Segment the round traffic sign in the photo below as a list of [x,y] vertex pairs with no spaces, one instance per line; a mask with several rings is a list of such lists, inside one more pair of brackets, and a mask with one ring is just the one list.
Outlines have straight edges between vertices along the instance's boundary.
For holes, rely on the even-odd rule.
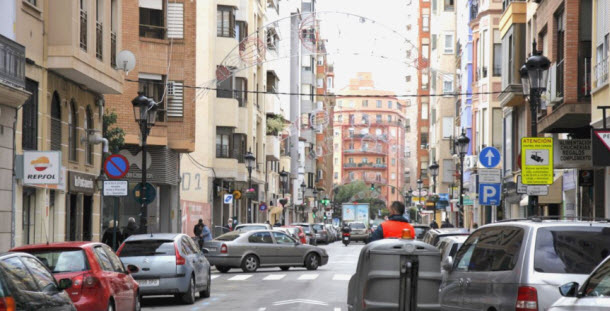
[[119,154],[115,154],[108,157],[104,162],[104,171],[109,178],[114,179],[120,179],[124,177],[128,173],[129,169],[129,162],[124,156]]
[[262,211],[263,211],[267,210],[267,206],[266,203],[261,203],[259,206],[259,210]]
[[139,183],[134,187],[133,192],[134,198],[141,204],[145,203],[150,203],[154,201],[156,197],[156,190],[154,186],[150,183],[146,183],[146,184],[143,190],[142,183]]
[[479,160],[482,165],[487,168],[491,168],[495,167],[500,164],[501,156],[499,150],[494,147],[486,147],[480,152],[479,156]]

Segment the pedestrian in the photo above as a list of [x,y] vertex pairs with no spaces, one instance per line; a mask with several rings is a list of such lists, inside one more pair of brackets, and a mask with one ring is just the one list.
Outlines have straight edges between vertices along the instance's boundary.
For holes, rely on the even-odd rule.
[[127,225],[124,229],[123,232],[123,238],[124,240],[128,238],[128,237],[137,233],[139,228],[138,227],[136,223],[135,218],[131,217],[128,219],[128,223]]
[[444,222],[442,223],[441,228],[452,228],[454,227],[451,223],[449,219],[450,218],[446,218]]
[[116,246],[114,245],[113,244],[113,234],[115,229],[115,225],[118,226],[118,222],[113,221],[115,220],[110,220],[108,224],[108,228],[104,231],[102,238],[102,243],[103,243],[109,246],[114,249],[119,245],[122,243],[122,236],[121,232],[118,228],[117,226],[116,231]]
[[370,242],[382,239],[389,238],[401,238],[403,233],[403,229],[410,229],[411,238],[415,240],[415,230],[408,220],[403,216],[405,209],[404,204],[398,201],[394,201],[389,208],[390,215],[388,218],[388,220],[380,224],[370,237]]
[[203,219],[199,219],[198,223],[194,226],[193,233],[194,231],[194,236],[196,239],[199,245],[202,246],[203,242],[202,238],[203,238],[202,234],[204,226],[203,221]]
[[439,227],[437,222],[433,219],[431,223],[430,222],[430,227],[433,229],[438,229]]
[[474,223],[472,229],[473,227],[473,230],[479,229],[477,228],[479,227],[477,223]]
[[227,220],[227,224],[226,226],[229,230],[230,231],[234,230],[233,229],[233,222],[232,218],[230,218]]
[[203,247],[203,243],[205,243],[205,241],[209,241],[213,239],[213,236],[211,231],[208,226],[204,223],[202,223],[203,226],[201,234],[201,238],[202,242],[201,247]]

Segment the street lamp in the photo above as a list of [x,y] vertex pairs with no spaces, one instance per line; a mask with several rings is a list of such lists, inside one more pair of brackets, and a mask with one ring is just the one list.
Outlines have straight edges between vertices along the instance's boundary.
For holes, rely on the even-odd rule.
[[282,168],[282,170],[280,173],[279,172],[282,191],[282,198],[280,201],[281,204],[283,209],[282,214],[282,225],[285,225],[285,215],[286,211],[285,208],[287,201],[285,197],[285,191],[287,187],[288,183],[289,173]]
[[[537,137],[537,119],[536,117],[538,108],[541,102],[541,95],[546,89],[548,77],[548,71],[550,67],[550,60],[537,51],[535,40],[532,45],[532,55],[527,60],[525,64],[521,67],[520,72],[524,96],[529,96],[531,119],[531,137]],[[539,215],[538,204],[538,196],[529,195],[528,198],[528,216],[534,214]]]
[[[435,160],[428,168],[431,176],[432,176],[433,182],[432,195],[434,195],[436,191],[436,178],[438,175],[439,166]],[[433,216],[436,221],[436,202],[434,202],[433,211]]]
[[[244,158],[245,162],[248,172],[249,175],[248,180],[248,189],[252,189],[251,177],[253,168],[254,168],[256,159],[254,155],[252,154],[250,150],[244,155]],[[247,222],[250,223],[252,222],[251,198],[247,197]]]
[[302,202],[301,206],[302,216],[303,221],[305,221],[305,192],[307,185],[306,185],[303,180],[300,186],[302,195]]
[[135,121],[139,124],[142,140],[142,146],[141,150],[142,158],[142,163],[141,168],[142,172],[140,202],[141,202],[140,213],[140,231],[143,233],[147,233],[147,214],[148,197],[146,196],[147,192],[147,183],[146,179],[147,175],[147,138],[150,132],[150,130],[155,124],[157,117],[158,102],[156,103],[151,99],[144,96],[142,92],[138,92],[138,96],[133,99],[132,102]]
[[458,211],[457,220],[457,226],[460,227],[460,212],[463,212],[463,190],[464,192],[463,186],[464,180],[463,182],[464,166],[464,158],[468,150],[470,140],[465,134],[464,130],[462,128],[462,133],[457,139],[456,143],[460,161],[460,186],[459,197],[460,195],[459,202],[460,202]]
[[314,205],[312,209],[313,215],[313,219],[315,223],[316,221],[316,214],[318,210],[318,193],[319,193],[317,189],[315,187],[313,190],[314,201]]

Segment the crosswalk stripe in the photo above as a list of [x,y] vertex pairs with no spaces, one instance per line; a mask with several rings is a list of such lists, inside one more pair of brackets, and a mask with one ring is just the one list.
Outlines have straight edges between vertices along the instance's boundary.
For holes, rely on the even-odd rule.
[[332,280],[336,280],[349,281],[351,277],[351,275],[347,274],[335,274],[332,279]]
[[318,274],[303,274],[297,279],[300,280],[315,280],[320,275]]
[[265,280],[280,280],[286,276],[286,274],[272,274],[262,279]]
[[212,275],[211,278],[213,280],[221,276],[219,275]]
[[242,281],[250,278],[253,275],[237,275],[230,278],[227,280],[231,281]]

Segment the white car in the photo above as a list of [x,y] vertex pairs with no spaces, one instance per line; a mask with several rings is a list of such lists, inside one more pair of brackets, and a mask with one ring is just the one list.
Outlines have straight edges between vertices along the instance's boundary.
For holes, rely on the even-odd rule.
[[273,230],[272,226],[270,224],[262,223],[248,223],[244,224],[240,224],[236,226],[234,230],[236,231],[240,231],[245,232],[257,230]]
[[607,257],[601,264],[596,267],[581,287],[577,282],[572,282],[562,285],[559,289],[562,296],[547,310],[552,311],[577,310],[610,310],[610,257]]

